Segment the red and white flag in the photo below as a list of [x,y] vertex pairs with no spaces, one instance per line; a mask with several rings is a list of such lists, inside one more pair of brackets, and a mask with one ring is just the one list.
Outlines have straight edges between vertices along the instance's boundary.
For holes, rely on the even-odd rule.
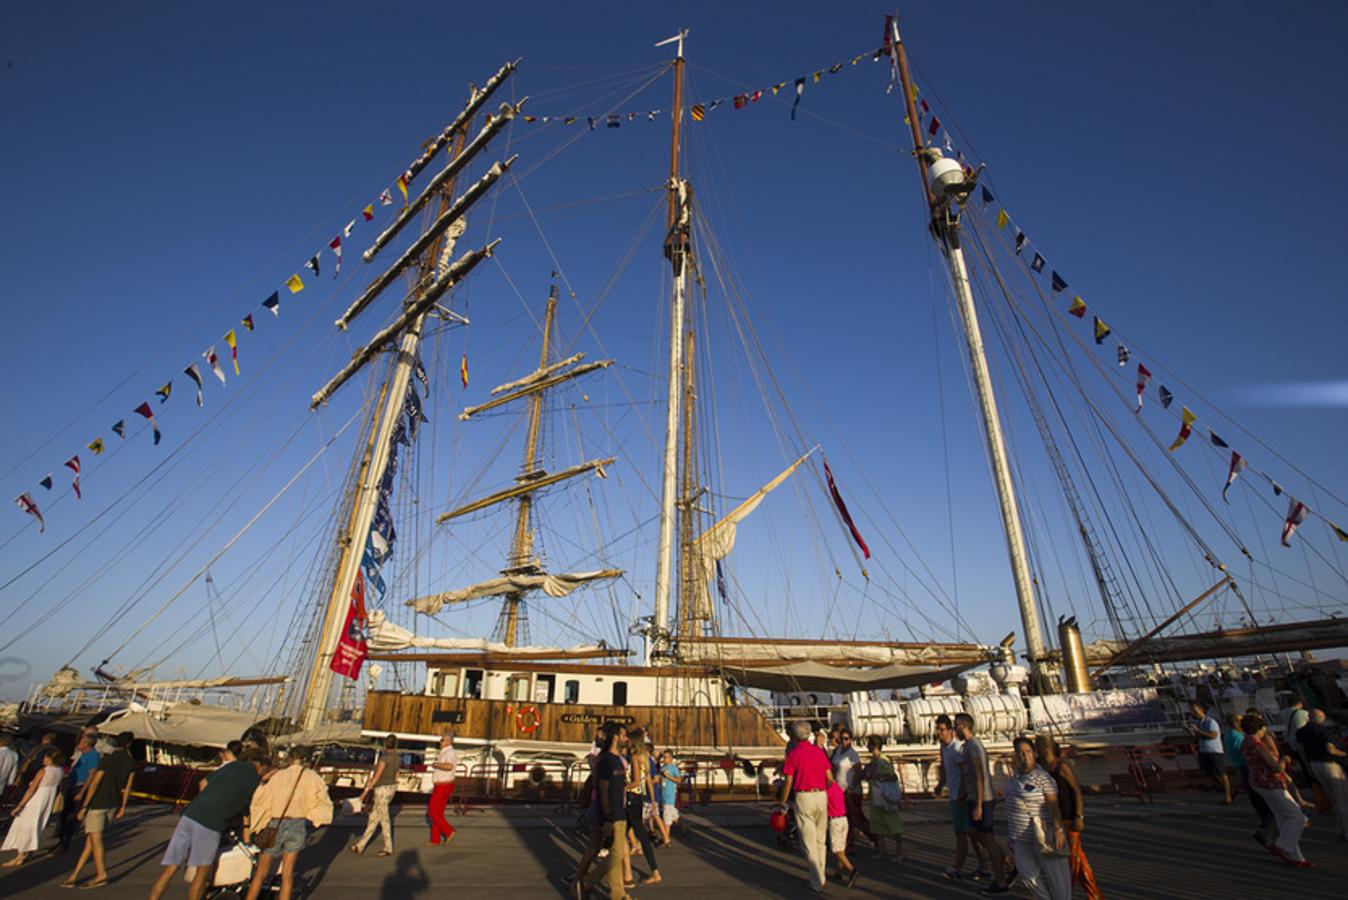
[[146,402],[137,407],[134,411],[143,417],[150,423],[153,433],[153,443],[157,446],[160,442],[162,436],[154,416],[153,411],[148,402]]
[[385,188],[379,196],[379,201],[382,206],[389,206],[393,205],[393,199],[390,188]]
[[45,522],[40,512],[38,507],[26,491],[17,497],[15,501],[21,510],[33,516],[39,521],[40,529],[40,533],[45,531]]
[[1137,400],[1136,413],[1141,411],[1143,400],[1143,393],[1153,374],[1143,364],[1139,363],[1137,367],[1137,379],[1136,384]]
[[1290,539],[1307,517],[1310,511],[1307,506],[1295,498],[1290,498],[1289,510],[1282,531],[1281,542],[1284,547],[1291,547]]
[[368,653],[368,621],[364,598],[364,583],[362,573],[358,571],[352,589],[349,606],[342,634],[336,646],[330,666],[331,671],[356,681]]
[[336,258],[334,274],[335,279],[340,271],[342,256],[342,238],[339,234],[330,241],[329,246]]
[[226,385],[226,375],[219,362],[214,345],[207,349],[203,354],[203,356],[222,385]]
[[65,467],[70,468],[74,474],[72,486],[77,499],[82,499],[79,480],[80,466],[79,456],[75,455],[69,460],[64,463]]

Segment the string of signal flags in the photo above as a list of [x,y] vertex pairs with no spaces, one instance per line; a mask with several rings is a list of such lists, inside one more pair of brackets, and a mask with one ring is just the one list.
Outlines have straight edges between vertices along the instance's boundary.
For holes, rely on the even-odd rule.
[[[993,219],[997,233],[1007,238],[1013,254],[1039,279],[1047,278],[1051,298],[1071,298],[1064,309],[1067,315],[1085,322],[1089,312],[1091,335],[1096,346],[1113,348],[1113,359],[1121,369],[1135,361],[1136,414],[1141,415],[1148,397],[1163,410],[1170,410],[1178,401],[1180,422],[1177,434],[1166,450],[1172,454],[1178,452],[1196,432],[1205,432],[1210,445],[1220,451],[1229,451],[1227,474],[1221,493],[1222,499],[1229,504],[1228,491],[1242,475],[1247,472],[1264,479],[1276,497],[1287,496],[1288,505],[1280,537],[1281,546],[1290,547],[1292,537],[1310,516],[1323,520],[1339,541],[1348,543],[1348,531],[1324,515],[1311,509],[1305,502],[1291,495],[1274,477],[1251,464],[1246,456],[1234,448],[1212,428],[1200,422],[1199,417],[1171,390],[1157,379],[1142,360],[1135,359],[1131,349],[1081,296],[1068,290],[1068,282],[1033,245],[1026,233],[1015,222],[1007,210],[998,204],[987,186],[980,186],[978,196],[983,213],[991,217],[993,208],[997,210]],[[954,149],[949,134],[942,129],[937,118],[924,101],[919,108],[919,117],[925,121],[929,113],[928,137],[934,141],[939,133],[947,152],[954,152],[959,163],[971,174],[972,170],[959,151]]]
[[[220,358],[228,350],[230,366],[236,376],[240,376],[239,348],[242,335],[253,332],[266,313],[279,319],[282,300],[293,301],[306,287],[305,277],[313,284],[331,261],[333,279],[340,273],[344,246],[358,226],[374,220],[378,210],[396,205],[394,190],[400,192],[403,209],[408,205],[408,185],[428,161],[428,149],[374,200],[367,204],[336,234],[313,254],[281,285],[244,316],[181,371],[195,391],[196,406],[204,406],[207,371],[225,388],[228,376]],[[162,435],[154,412],[170,400],[176,381],[171,377],[153,392],[158,402],[143,401],[131,411],[151,427],[154,445],[161,443]],[[41,532],[45,531],[45,520],[33,491],[26,491],[14,498],[18,508],[35,519]],[[71,488],[77,500],[82,499],[81,476],[81,449],[61,465],[71,473]],[[100,434],[84,444],[84,449],[96,457],[106,452],[112,439]],[[120,441],[127,441],[128,418],[121,418],[108,429]],[[50,493],[55,485],[55,476],[50,472],[37,482],[44,493]],[[461,382],[467,387],[467,358],[465,354],[460,367]]]
[[[706,116],[728,104],[734,110],[746,109],[768,96],[776,96],[784,90],[790,89],[795,95],[790,109],[790,118],[794,121],[808,84],[820,84],[825,77],[836,75],[866,59],[877,62],[886,57],[889,50],[882,48],[853,56],[846,60],[821,67],[801,76],[772,83],[742,93],[691,104],[688,108],[688,116],[694,122],[703,122]],[[666,111],[662,108],[602,115],[533,115],[521,114],[517,119],[528,124],[550,124],[559,123],[565,126],[581,125],[593,130],[602,127],[610,129],[620,128],[624,123],[655,122]]]

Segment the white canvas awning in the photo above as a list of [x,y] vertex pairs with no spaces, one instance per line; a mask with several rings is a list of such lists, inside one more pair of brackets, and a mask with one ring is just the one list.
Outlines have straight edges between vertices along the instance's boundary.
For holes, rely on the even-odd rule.
[[723,669],[727,678],[743,687],[786,692],[810,691],[833,693],[845,693],[877,689],[902,689],[940,682],[953,678],[978,664],[974,663],[943,667],[908,665],[891,665],[868,668],[839,667],[816,662],[804,661],[772,666],[761,666]]
[[384,612],[376,610],[369,615],[370,631],[369,649],[374,652],[383,652],[413,649],[430,649],[475,651],[503,656],[526,656],[550,653],[559,653],[582,656],[609,649],[601,645],[584,645],[568,648],[558,648],[538,646],[510,646],[503,643],[482,638],[453,638],[416,635],[407,629],[388,621]]
[[262,719],[258,714],[199,704],[181,703],[171,706],[163,713],[155,713],[138,706],[114,713],[97,726],[100,734],[112,736],[129,730],[136,739],[161,743],[222,749],[231,741],[240,739],[246,730]]

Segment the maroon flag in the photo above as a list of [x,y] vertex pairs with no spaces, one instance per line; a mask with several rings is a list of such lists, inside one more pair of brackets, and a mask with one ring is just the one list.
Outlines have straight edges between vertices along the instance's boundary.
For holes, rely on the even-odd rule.
[[939,118],[933,114],[931,122],[928,128],[928,132],[929,136],[934,137],[941,130],[941,124]]
[[1237,452],[1233,451],[1231,455],[1227,479],[1222,492],[1223,499],[1228,503],[1227,493],[1230,487],[1235,481],[1240,474],[1248,466],[1243,457]]
[[1310,511],[1306,505],[1294,498],[1290,498],[1289,510],[1282,531],[1281,542],[1284,547],[1291,547],[1290,540],[1297,529],[1306,519]]
[[1139,363],[1137,367],[1137,378],[1136,382],[1137,404],[1135,412],[1140,412],[1142,407],[1144,390],[1152,377],[1152,373],[1143,364]]
[[64,463],[65,467],[70,468],[74,474],[72,487],[77,498],[77,500],[82,498],[79,480],[80,466],[79,456],[75,455],[69,460]]
[[824,469],[828,485],[833,502],[837,510],[850,532],[852,537],[862,551],[865,558],[869,559],[871,554],[866,543],[860,534],[847,508],[845,503],[836,486],[835,480],[826,460],[824,460]]
[[343,631],[335,650],[330,666],[331,670],[337,674],[354,680],[358,679],[362,667],[368,652],[368,622],[364,598],[363,574],[358,570],[352,589],[349,607]]
[[161,433],[157,426],[153,412],[148,402],[144,402],[134,410],[136,412],[148,420],[152,427],[153,431],[153,441],[155,445],[159,445],[161,438]]
[[15,501],[21,510],[33,516],[39,521],[40,529],[40,533],[45,531],[45,522],[40,512],[38,507],[26,491],[17,497]]

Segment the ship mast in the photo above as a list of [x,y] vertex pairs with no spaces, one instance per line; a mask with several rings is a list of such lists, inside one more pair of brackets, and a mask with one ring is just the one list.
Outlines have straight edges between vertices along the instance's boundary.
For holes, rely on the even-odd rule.
[[673,284],[669,336],[670,341],[666,407],[666,429],[663,459],[659,537],[656,566],[656,578],[652,640],[646,641],[647,663],[667,646],[669,634],[669,610],[674,554],[674,541],[677,509],[680,397],[683,387],[683,346],[689,241],[690,185],[680,177],[679,162],[683,108],[684,40],[689,32],[685,29],[676,35],[658,43],[656,47],[676,43],[676,55],[673,65],[674,87],[670,174],[668,181],[668,209],[665,254],[672,265]]
[[[504,571],[503,575],[536,574],[541,570],[532,556],[533,536],[531,521],[533,494],[527,493],[519,496],[517,517],[511,545],[510,568]],[[529,416],[522,470],[524,477],[533,477],[538,465],[538,445],[544,392],[539,390],[530,397]],[[502,620],[498,625],[496,638],[509,647],[516,646],[522,610],[523,592],[516,591],[506,594],[502,611]],[[557,290],[554,284],[550,290],[545,313],[542,342],[538,367],[540,371],[547,369],[557,304]]]
[[[420,254],[415,271],[416,293],[392,324],[382,330],[311,399],[311,407],[318,407],[377,354],[396,344],[398,354],[382,387],[373,415],[373,426],[352,491],[351,514],[340,540],[341,548],[300,710],[301,729],[315,729],[325,718],[334,675],[331,666],[345,622],[345,611],[360,573],[365,537],[370,531],[390,458],[393,433],[402,418],[427,319],[436,316],[460,322],[467,321],[439,305],[438,300],[490,253],[495,244],[476,250],[446,266],[458,237],[464,233],[466,208],[491,186],[509,163],[498,164],[457,204],[451,202],[459,171],[519,109],[521,104],[503,106],[495,116],[489,116],[470,146],[466,141],[472,118],[501,83],[516,70],[517,61],[502,66],[480,89],[474,87],[462,112],[429,146],[404,174],[408,182],[433,159],[440,149],[452,141],[450,163],[380,237],[364,257],[367,262],[422,207],[438,194],[438,215],[413,247]],[[375,282],[337,324],[343,329],[401,272],[410,270],[414,258],[410,250]]]
[[1032,683],[1040,692],[1047,689],[1048,681],[1043,670],[1045,652],[1021,521],[997,404],[961,243],[961,226],[953,194],[933,186],[933,180],[958,165],[942,158],[939,150],[928,148],[922,138],[908,62],[895,18],[888,38],[893,42],[910,129],[924,193],[932,218],[931,229],[946,261],[967,346],[991,463],[1033,679]]
[[[319,653],[315,655],[305,696],[301,727],[307,730],[317,727],[323,720],[334,674],[330,667],[344,621],[344,612],[361,564],[364,546],[360,536],[368,533],[379,498],[382,475],[387,466],[392,434],[403,415],[406,394],[419,353],[425,323],[431,311],[419,314],[404,333],[399,344],[397,359],[381,392],[381,402],[376,411],[378,425],[372,432],[357,488],[357,495],[348,529],[344,536],[340,559],[325,614]],[[448,240],[451,250],[455,236],[436,240],[419,265],[416,283],[424,283]],[[449,208],[453,187],[452,178],[444,187],[440,202],[441,214]],[[453,153],[462,150],[467,130],[461,128],[455,138]]]

